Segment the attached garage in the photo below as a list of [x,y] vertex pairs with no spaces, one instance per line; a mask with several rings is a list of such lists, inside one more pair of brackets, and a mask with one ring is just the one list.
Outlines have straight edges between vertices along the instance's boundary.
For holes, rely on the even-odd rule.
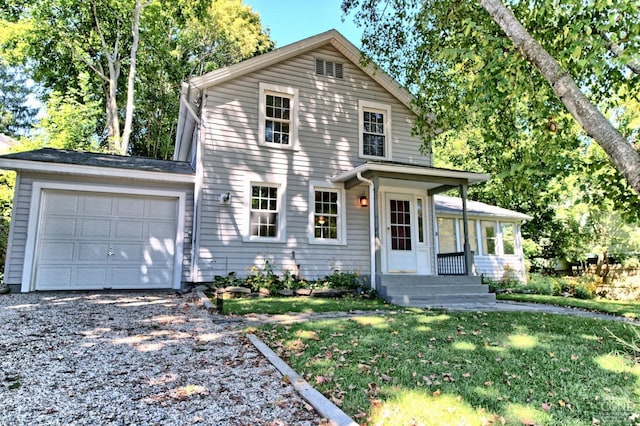
[[34,270],[35,290],[118,289],[169,288],[173,287],[176,252],[176,238],[178,226],[178,199],[174,197],[157,197],[138,195],[56,190],[42,190],[39,222],[40,226],[36,236]]
[[11,157],[10,165],[18,172],[4,281],[23,292],[61,290],[96,290],[177,289],[190,278],[190,257],[193,202],[193,171],[187,163],[46,149],[0,157],[0,167],[4,158]]

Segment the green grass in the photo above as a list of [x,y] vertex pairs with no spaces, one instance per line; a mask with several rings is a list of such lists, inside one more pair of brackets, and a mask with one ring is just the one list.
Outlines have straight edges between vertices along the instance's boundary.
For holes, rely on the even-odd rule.
[[495,312],[487,313],[447,313],[436,311],[415,311],[383,315],[300,323],[291,325],[264,326],[256,330],[257,334],[314,387],[332,400],[357,421],[369,424],[398,425],[418,424],[433,425],[535,424],[540,425],[631,425],[630,416],[640,412],[640,364],[608,331],[626,340],[637,338],[632,325],[576,317],[534,313]]
[[543,303],[569,307],[574,307],[597,311],[610,314],[629,318],[640,319],[640,303],[636,302],[630,302],[616,301],[605,299],[596,299],[588,300],[569,297],[541,295],[533,294],[510,294],[505,293],[496,295],[499,300],[509,300],[525,302]]
[[369,299],[348,297],[338,298],[294,297],[267,297],[263,298],[237,298],[224,300],[224,314],[231,314],[242,315],[251,313],[270,314],[325,312],[364,310],[376,310],[391,309],[395,307],[379,299]]

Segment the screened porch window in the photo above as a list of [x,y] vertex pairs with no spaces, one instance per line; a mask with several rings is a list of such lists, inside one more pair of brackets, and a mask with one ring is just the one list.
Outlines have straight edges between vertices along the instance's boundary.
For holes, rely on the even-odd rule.
[[457,246],[456,223],[455,219],[451,218],[437,218],[438,232],[438,237],[439,253],[453,253],[458,251]]

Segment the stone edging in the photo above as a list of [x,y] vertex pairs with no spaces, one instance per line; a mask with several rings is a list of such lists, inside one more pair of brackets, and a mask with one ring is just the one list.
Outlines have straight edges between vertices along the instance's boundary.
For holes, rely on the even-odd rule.
[[[273,351],[259,338],[253,334],[247,333],[247,337],[258,351],[262,353],[267,359],[283,376],[287,378],[291,384],[301,396],[305,400],[323,417],[329,420],[332,426],[358,426],[358,424],[339,408],[319,392],[312,387],[308,382],[301,377]],[[210,313],[216,312],[216,308],[210,300],[202,292],[196,291],[197,295],[204,308]]]
[[259,338],[253,334],[247,333],[247,337],[251,342],[269,361],[284,377],[288,378],[290,383],[303,398],[323,417],[329,420],[331,425],[340,426],[358,426],[358,424],[334,404],[323,395],[312,387],[308,382],[301,377]]

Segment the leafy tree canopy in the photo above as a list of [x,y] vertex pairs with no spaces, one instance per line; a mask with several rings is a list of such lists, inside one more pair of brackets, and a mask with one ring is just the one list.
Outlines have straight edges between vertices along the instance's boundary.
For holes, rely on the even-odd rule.
[[[525,59],[478,2],[462,0],[344,0],[342,8],[345,13],[356,11],[356,22],[365,28],[362,43],[366,53],[407,86],[415,96],[417,109],[423,112],[416,129],[425,136],[425,149],[433,151],[438,165],[492,173],[492,180],[471,192],[473,198],[532,214],[535,219],[525,226],[525,234],[543,245],[546,256],[568,256],[581,224],[571,215],[557,216],[557,208],[570,200],[576,205],[582,203],[616,212],[629,224],[640,221],[640,198],[612,166],[604,152],[591,141],[568,113],[549,85],[530,62]],[[638,142],[640,84],[640,3],[630,0],[612,2],[604,0],[527,1],[511,0],[506,3],[528,31],[571,75],[588,98],[602,110],[632,145]]]

